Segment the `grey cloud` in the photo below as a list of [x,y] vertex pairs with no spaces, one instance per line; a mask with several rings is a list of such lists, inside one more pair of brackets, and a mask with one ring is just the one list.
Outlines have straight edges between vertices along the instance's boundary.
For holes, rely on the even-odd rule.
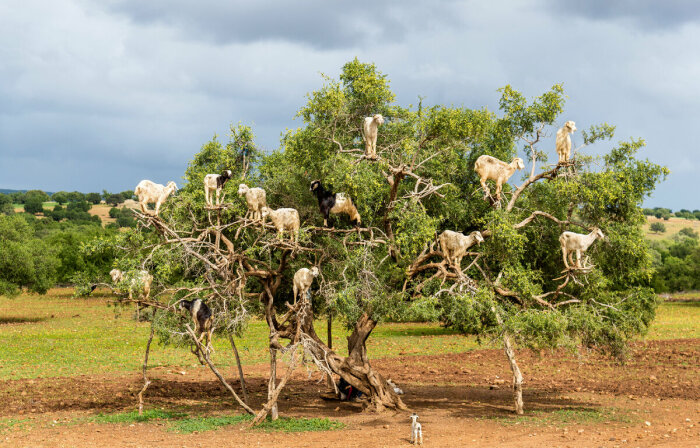
[[561,19],[569,15],[573,15],[597,21],[628,21],[635,25],[640,26],[639,31],[645,31],[645,28],[668,30],[687,23],[697,23],[700,18],[700,2],[693,0],[587,0],[583,1],[577,0],[547,0],[547,9]]
[[356,0],[352,2],[343,2],[324,0],[279,1],[267,0],[222,2],[214,0],[195,2],[184,0],[169,1],[165,0],[115,0],[108,5],[110,9],[142,24],[164,24],[186,32],[189,38],[210,40],[218,44],[243,43],[266,41],[282,41],[301,44],[317,49],[344,49],[375,43],[381,45],[383,41],[400,41],[419,27],[444,26],[452,21],[451,15],[444,12],[459,2],[443,0],[428,3],[403,1],[380,2],[367,0]]

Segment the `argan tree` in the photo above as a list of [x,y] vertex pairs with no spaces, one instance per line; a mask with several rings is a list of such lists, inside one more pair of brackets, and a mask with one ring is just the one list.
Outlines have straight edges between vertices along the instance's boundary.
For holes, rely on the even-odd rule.
[[[501,340],[513,372],[516,412],[522,412],[522,377],[516,361],[515,347],[592,346],[621,357],[628,339],[645,331],[655,314],[655,297],[648,285],[651,269],[642,230],[644,219],[639,206],[666,172],[665,168],[634,158],[644,143],[638,139],[607,149],[601,144],[613,137],[613,126],[592,124],[584,133],[568,164],[547,165],[547,154],[555,151],[548,139],[563,120],[564,93],[560,84],[531,101],[509,86],[501,89],[500,113],[441,105],[396,106],[387,78],[374,65],[353,61],[346,63],[338,80],[325,77],[323,87],[311,93],[298,115],[303,125],[284,134],[280,149],[263,155],[255,147],[251,130],[244,126],[232,127],[230,142],[224,146],[216,138],[204,145],[185,172],[185,188],[168,200],[159,217],[139,215],[140,228],[120,234],[118,244],[124,255],[118,264],[125,269],[146,268],[155,275],[155,293],[148,305],[160,309],[153,323],[163,339],[188,344],[238,399],[218,372],[207,350],[197,342],[191,323],[174,311],[178,300],[199,297],[212,306],[216,330],[222,335],[243,332],[248,317],[262,317],[269,327],[271,372],[267,401],[257,413],[257,421],[276,410],[275,402],[296,364],[310,361],[328,374],[337,374],[366,395],[369,409],[402,409],[406,407],[371,364],[366,344],[377,324],[391,316],[401,316],[414,307],[430,308],[446,324],[464,333]],[[271,225],[243,218],[247,206],[235,193],[240,182],[266,189],[269,207],[296,207],[303,225],[297,243],[278,237]],[[485,199],[473,163],[483,153],[509,162],[521,148],[529,162],[528,172],[514,175],[501,200]],[[323,220],[308,185],[317,179],[333,191],[349,194],[363,219],[356,229],[341,215],[332,216],[331,228],[320,227]],[[464,233],[479,229],[486,242],[471,248],[460,268],[446,263],[436,241],[437,234],[447,229]],[[587,233],[597,226],[607,236],[589,249],[582,265],[565,270],[558,236],[565,230]],[[341,356],[317,335],[312,324],[322,314],[340,319],[350,331],[346,356]],[[231,168],[235,177],[224,187],[228,195],[223,205],[205,208],[202,176]],[[322,273],[312,290],[312,300],[292,301],[292,277],[298,268],[317,265]],[[361,127],[364,117],[382,113],[386,121],[379,129],[376,160],[365,158]],[[278,382],[275,364],[279,354],[289,357],[289,367]],[[602,158],[587,154],[588,147],[593,144]]]

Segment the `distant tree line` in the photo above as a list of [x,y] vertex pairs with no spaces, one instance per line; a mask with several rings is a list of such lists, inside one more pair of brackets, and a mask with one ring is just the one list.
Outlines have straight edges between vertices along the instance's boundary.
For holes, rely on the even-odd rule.
[[686,209],[682,209],[674,213],[671,209],[667,208],[659,207],[653,208],[647,208],[643,209],[643,213],[648,216],[654,216],[659,219],[669,220],[672,217],[682,218],[691,220],[695,219],[700,220],[700,210],[695,210],[691,211]]
[[95,250],[93,245],[89,251],[85,251],[86,244],[100,237],[110,237],[116,234],[115,228],[104,228],[92,220],[86,221],[66,221],[58,222],[53,219],[37,219],[34,215],[26,213],[0,214],[0,291],[0,295],[14,295],[22,290],[39,293],[43,293],[56,284],[76,283],[86,276],[93,278],[105,278],[112,266],[115,255],[111,249]]
[[[0,272],[0,295],[14,295],[22,290],[44,294],[53,285],[81,283],[84,278],[107,278],[107,274],[112,267],[114,255],[110,250],[94,250],[94,243],[88,251],[85,244],[101,237],[113,238],[119,228],[136,226],[132,211],[126,207],[110,209],[109,215],[117,221],[102,227],[100,217],[89,213],[92,207],[102,201],[116,206],[133,197],[133,190],[114,194],[106,191],[102,193],[57,192],[50,195],[40,190],[31,190],[26,192],[0,193]],[[15,204],[23,204],[25,212],[15,213]],[[56,205],[44,207],[48,201],[55,201]],[[34,215],[42,213],[45,219],[37,219]]]

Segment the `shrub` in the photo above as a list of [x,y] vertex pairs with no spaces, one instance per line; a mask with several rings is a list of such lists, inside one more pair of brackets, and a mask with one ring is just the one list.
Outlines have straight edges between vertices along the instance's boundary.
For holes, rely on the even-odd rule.
[[33,196],[26,200],[24,208],[26,213],[35,214],[43,212],[43,202],[39,197]]
[[653,232],[658,233],[662,233],[666,232],[666,227],[663,223],[659,222],[655,222],[650,225],[650,230]]

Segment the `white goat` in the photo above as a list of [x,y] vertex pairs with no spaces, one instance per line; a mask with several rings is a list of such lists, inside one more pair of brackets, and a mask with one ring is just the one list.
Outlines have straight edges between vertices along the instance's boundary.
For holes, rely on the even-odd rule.
[[513,174],[517,170],[524,169],[524,161],[520,158],[514,158],[510,164],[504,162],[494,157],[486,155],[481,155],[476,161],[474,167],[475,171],[480,175],[480,182],[485,192],[484,199],[486,199],[490,194],[489,190],[486,184],[486,180],[490,179],[495,181],[497,187],[496,192],[497,200],[500,202],[502,186]]
[[386,380],[388,382],[387,383],[397,395],[403,395],[404,393],[404,391],[400,388],[393,382],[391,378],[390,378]]
[[461,270],[461,261],[468,249],[476,243],[480,244],[485,241],[482,235],[479,231],[472,232],[467,236],[461,233],[449,230],[446,230],[439,235],[440,246],[444,257],[449,264],[454,264],[457,268]]
[[206,204],[210,206],[212,205],[212,192],[216,191],[216,205],[220,204],[223,197],[220,200],[220,195],[226,183],[232,176],[232,171],[226,170],[219,174],[208,174],[204,177],[203,184],[204,182],[205,200]]
[[315,266],[310,269],[306,268],[302,268],[297,271],[294,276],[293,281],[293,286],[294,302],[296,305],[297,296],[303,299],[306,295],[313,281],[313,279],[319,275],[319,268]]
[[[595,228],[588,234],[580,234],[568,231],[563,232],[559,239],[561,245],[564,263],[567,269],[570,269],[572,265],[577,268],[582,268],[581,264],[582,258],[582,253],[586,251],[595,240],[599,238],[604,240],[605,236],[599,228]],[[576,253],[576,262],[574,265],[573,256],[574,250]]]
[[266,193],[264,189],[256,187],[251,188],[244,184],[240,184],[238,191],[239,196],[245,196],[248,207],[248,211],[245,216],[246,217],[252,215],[252,219],[257,220],[262,219],[262,209],[266,207]]
[[292,208],[281,208],[274,211],[266,206],[262,208],[262,218],[264,223],[265,218],[269,216],[272,223],[279,232],[279,237],[282,238],[284,230],[292,232],[292,240],[296,242],[298,238],[298,234],[300,227],[300,218],[297,210]]
[[570,135],[577,130],[574,121],[567,121],[562,128],[557,131],[556,138],[556,150],[559,157],[558,163],[568,162],[570,156],[571,150],[571,140]]
[[[140,270],[126,276],[131,279],[128,283],[122,286],[129,294],[129,300],[133,300],[133,293],[135,292],[142,293],[145,301],[149,298],[151,286],[153,279],[152,275],[147,270]],[[109,272],[113,282],[117,286],[125,280],[123,272],[118,269],[114,269]]]
[[411,429],[410,443],[423,445],[422,427],[418,421],[418,415],[414,413],[410,416],[411,420],[412,420]]
[[370,159],[377,159],[376,150],[376,145],[379,125],[384,124],[384,117],[380,114],[376,114],[373,116],[364,118],[362,131],[362,135],[365,143],[365,156]]
[[[357,226],[361,225],[361,218],[357,209],[354,205],[350,197],[343,193],[337,193],[335,197],[335,202],[334,206],[330,209],[330,213],[337,214],[343,213],[347,214],[350,218],[351,222]],[[327,226],[327,224],[324,219],[324,226]]]
[[143,180],[135,187],[134,194],[138,196],[139,203],[141,208],[144,213],[148,213],[147,203],[155,203],[155,217],[159,214],[160,207],[171,194],[178,189],[174,181],[171,181],[165,186],[153,182],[149,180]]

